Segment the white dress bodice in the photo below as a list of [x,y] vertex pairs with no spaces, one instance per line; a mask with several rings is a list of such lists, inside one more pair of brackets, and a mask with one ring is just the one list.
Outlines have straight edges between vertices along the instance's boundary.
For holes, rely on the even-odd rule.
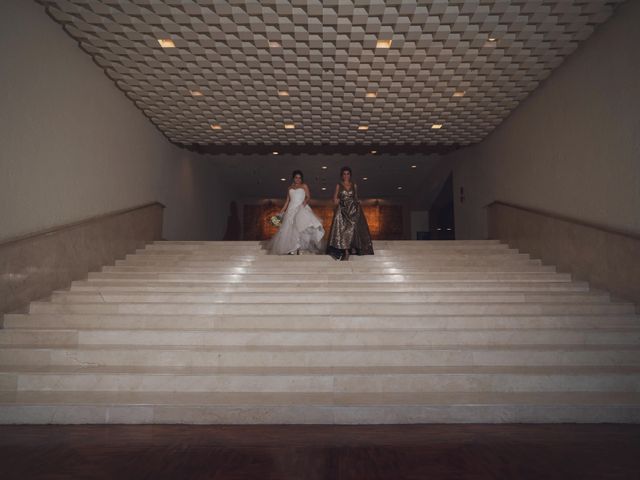
[[296,208],[300,206],[303,202],[305,198],[305,192],[303,188],[293,189],[295,188],[289,188],[289,199],[290,203],[288,208]]

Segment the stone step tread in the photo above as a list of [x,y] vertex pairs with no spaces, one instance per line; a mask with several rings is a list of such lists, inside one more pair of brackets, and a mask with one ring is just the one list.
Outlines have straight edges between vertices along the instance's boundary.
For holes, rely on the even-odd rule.
[[0,345],[0,352],[37,351],[80,352],[84,351],[119,352],[131,352],[136,353],[160,351],[169,352],[197,352],[212,353],[223,352],[246,353],[254,352],[274,354],[303,353],[324,353],[345,352],[349,353],[408,352],[425,352],[430,351],[466,353],[479,352],[560,352],[564,353],[575,352],[640,352],[640,344],[522,344],[492,345],[467,343],[450,345],[272,345],[193,345],[103,344],[95,345],[87,344],[71,347],[63,345]]
[[21,391],[17,392],[0,392],[0,405],[122,405],[126,406],[145,405],[227,405],[231,406],[252,405],[260,406],[275,405],[289,406],[296,405],[428,405],[439,405],[443,406],[462,405],[476,406],[482,405],[628,405],[640,407],[640,393],[629,392],[445,392],[368,393],[318,392],[186,392],[139,392],[81,391],[77,392]]
[[[591,289],[590,285],[586,282],[559,279],[555,280],[546,280],[534,283],[522,280],[488,281],[471,280],[462,281],[449,280],[435,281],[393,282],[372,281],[364,285],[348,285],[334,286],[327,280],[323,286],[297,281],[284,282],[275,286],[269,282],[254,282],[248,285],[223,281],[183,281],[169,280],[159,286],[165,288],[178,287],[182,288],[195,287],[193,288],[218,287],[223,286],[231,288],[235,287],[254,288],[297,288],[301,287],[314,288],[357,289],[384,288],[395,287],[400,290],[404,288],[411,290],[417,288],[444,288],[458,290],[504,288],[523,288],[528,289],[532,288],[541,289],[550,287],[575,288],[584,288]],[[91,279],[72,281],[72,287],[109,288],[109,287],[122,288],[158,287],[157,282],[150,281],[143,279]]]
[[291,345],[320,346],[348,345],[371,346],[427,346],[450,345],[453,340],[458,344],[489,345],[495,346],[540,344],[549,345],[640,345],[640,328],[630,329],[583,330],[573,329],[531,329],[515,330],[511,329],[409,330],[400,331],[396,330],[310,330],[306,331],[245,329],[241,330],[189,330],[123,329],[119,330],[61,329],[46,330],[24,329],[0,329],[0,345],[10,346],[15,345],[36,347],[41,345],[52,346],[81,347],[87,345],[131,345],[140,344],[162,346],[220,345],[287,346]]
[[87,330],[140,329],[172,330],[177,329],[197,329],[226,331],[230,330],[281,331],[312,331],[320,328],[331,331],[406,330],[426,331],[430,330],[455,331],[475,328],[479,329],[500,328],[517,330],[536,329],[600,329],[605,330],[635,329],[640,327],[640,316],[626,314],[606,315],[480,315],[440,315],[370,316],[274,315],[249,316],[235,315],[198,315],[90,314],[25,313],[21,314],[5,314],[4,329],[83,329]]
[[0,374],[24,373],[61,375],[65,374],[82,375],[107,375],[111,374],[126,375],[164,375],[217,376],[230,375],[253,376],[263,376],[267,375],[290,376],[308,375],[315,376],[338,375],[372,375],[467,375],[471,374],[484,375],[490,374],[503,375],[629,375],[640,376],[640,366],[616,365],[609,366],[559,365],[494,366],[490,365],[448,366],[350,366],[312,367],[270,366],[266,367],[256,366],[247,367],[229,366],[133,366],[90,365],[1,365]]
[[243,328],[228,327],[223,329],[214,328],[201,328],[185,327],[178,325],[160,330],[148,327],[144,328],[110,328],[106,329],[90,328],[43,328],[39,329],[14,327],[9,329],[0,329],[0,336],[20,332],[38,333],[43,335],[50,334],[94,332],[99,331],[120,334],[132,333],[141,334],[147,333],[172,334],[192,334],[251,335],[259,333],[302,335],[322,334],[336,336],[347,334],[352,334],[369,336],[381,334],[390,334],[404,336],[419,333],[436,335],[441,333],[452,334],[467,334],[480,333],[484,334],[501,333],[523,333],[578,334],[599,335],[640,333],[640,324],[622,327],[618,326],[578,327],[559,327],[555,328],[533,327],[515,329],[508,327],[468,327],[456,329],[451,329],[438,327],[430,328],[404,328],[400,330],[389,327],[372,327],[365,330],[358,328],[348,327],[340,328],[314,327],[308,328],[301,332],[295,329],[285,328],[263,328],[259,327]]
[[[243,272],[241,277],[243,282],[254,281],[261,278],[264,282],[267,278],[287,282],[301,282],[322,283],[342,281],[346,282],[363,281],[372,283],[425,281],[430,282],[500,282],[525,281],[540,281],[544,282],[557,281],[571,282],[571,275],[564,273],[545,271],[533,271],[529,272],[452,272],[400,273],[378,272],[375,277],[366,274],[354,273],[311,273],[299,272],[287,274],[281,273],[272,274],[268,273]],[[239,281],[239,274],[227,273],[219,273],[193,272],[189,273],[171,272],[160,273],[156,272],[128,272],[124,271],[112,272],[89,272],[89,280],[137,279],[143,279],[167,281],[180,281],[226,283]]]
[[192,273],[213,274],[240,274],[244,275],[255,274],[284,274],[303,277],[307,275],[325,274],[330,275],[351,275],[384,274],[391,275],[414,274],[452,273],[556,273],[556,268],[552,266],[529,264],[521,264],[455,265],[438,265],[403,267],[376,267],[372,266],[362,267],[338,267],[331,265],[301,271],[301,267],[284,265],[272,266],[267,265],[257,266],[240,266],[236,265],[220,266],[184,266],[162,265],[127,265],[105,266],[101,269],[101,273]]
[[606,293],[589,291],[579,292],[514,292],[510,291],[494,292],[472,292],[468,291],[448,292],[325,292],[321,291],[309,292],[284,291],[272,292],[245,292],[241,291],[205,292],[150,292],[128,291],[119,292],[103,291],[75,291],[59,290],[53,292],[51,301],[58,303],[71,303],[75,301],[85,303],[224,303],[242,303],[297,304],[312,302],[317,304],[325,302],[340,303],[374,303],[378,304],[391,303],[450,303],[454,302],[475,303],[594,303],[610,303],[610,296]]
[[[153,259],[164,260],[204,260],[209,259],[219,261],[291,262],[295,263],[300,262],[337,263],[334,258],[327,255],[259,255],[251,253],[231,252],[199,252],[195,251],[183,252],[166,252],[150,250],[139,250],[135,253],[126,254],[125,259],[132,259],[149,260]],[[384,262],[391,260],[407,261],[411,259],[422,261],[427,261],[438,258],[468,259],[515,258],[529,259],[534,258],[529,254],[513,249],[491,249],[493,250],[453,251],[426,251],[422,252],[400,251],[378,253],[374,255],[353,256],[349,257],[349,262],[364,263]]]
[[193,285],[185,286],[176,285],[146,284],[141,282],[122,285],[115,284],[109,285],[74,284],[67,290],[59,290],[54,293],[78,293],[82,292],[101,293],[230,293],[260,294],[279,293],[295,294],[300,293],[340,293],[351,294],[372,292],[391,293],[425,293],[429,294],[444,293],[487,293],[540,294],[550,292],[562,293],[567,292],[597,293],[585,286],[569,284],[514,286],[505,286],[497,285],[492,287],[474,286],[463,287],[457,286],[431,286],[427,287],[387,284],[353,286],[343,285],[326,286],[298,284],[267,284],[263,285],[249,284],[224,284],[204,286]]
[[40,372],[20,371],[0,373],[0,380],[4,391],[38,390],[51,391],[73,391],[94,390],[121,391],[125,389],[144,392],[163,391],[174,388],[178,391],[207,392],[290,392],[391,392],[472,392],[493,391],[512,392],[571,391],[604,392],[640,392],[640,373],[633,371],[565,371],[561,369],[543,372],[507,371],[439,371],[371,373],[345,372],[330,371],[309,373],[304,371],[285,373],[281,371],[267,372],[252,371],[244,372],[210,373],[124,372],[102,373],[80,371],[74,372]]

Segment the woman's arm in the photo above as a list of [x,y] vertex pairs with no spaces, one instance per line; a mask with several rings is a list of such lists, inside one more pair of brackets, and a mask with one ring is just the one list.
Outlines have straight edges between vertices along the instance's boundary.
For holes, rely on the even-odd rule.
[[305,199],[303,202],[303,206],[307,206],[311,198],[310,191],[307,185],[305,183],[303,186],[305,193]]
[[280,210],[280,215],[283,215],[286,211],[288,207],[289,203],[289,192],[287,189],[287,194],[285,203],[281,211]]
[[333,201],[335,205],[338,205],[339,203],[339,190],[340,186],[337,184],[336,183],[335,193],[334,191]]

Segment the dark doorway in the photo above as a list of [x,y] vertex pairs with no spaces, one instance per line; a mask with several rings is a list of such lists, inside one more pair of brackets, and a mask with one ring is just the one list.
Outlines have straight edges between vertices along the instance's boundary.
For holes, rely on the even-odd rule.
[[439,193],[429,211],[429,216],[430,238],[433,240],[455,240],[454,202],[453,191],[453,179],[451,174],[444,183]]

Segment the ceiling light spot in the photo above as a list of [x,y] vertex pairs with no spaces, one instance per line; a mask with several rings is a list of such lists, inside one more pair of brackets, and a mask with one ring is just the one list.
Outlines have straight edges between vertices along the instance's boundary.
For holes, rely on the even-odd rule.
[[289,96],[289,92],[285,90],[281,90],[283,91],[278,91],[278,95],[283,97],[287,97]]
[[464,97],[466,93],[465,91],[456,91],[455,93],[454,91],[453,97]]
[[398,191],[399,190],[402,190],[404,188],[401,186],[397,186]]
[[216,130],[221,130],[222,128],[223,127],[219,124],[212,124],[211,127],[211,129]]
[[273,155],[277,155],[280,153],[276,151],[273,151],[272,153]]
[[377,92],[367,92],[366,94],[366,98],[376,98],[377,96]]
[[166,49],[169,48],[175,48],[175,46],[174,42],[170,39],[158,39],[158,42],[161,47]]
[[363,181],[367,181],[368,179],[368,177],[363,177],[362,179]]
[[291,123],[285,123],[284,126],[285,129],[295,129],[295,124]]
[[390,39],[387,40],[378,40],[376,44],[376,48],[387,49],[391,48],[392,40]]
[[497,40],[497,38],[493,37],[489,37],[488,40],[490,42],[496,42]]
[[204,95],[201,91],[197,90],[190,90],[190,93],[192,97],[202,97]]
[[434,124],[430,127],[433,129],[441,129],[443,126],[443,124]]
[[281,44],[279,42],[275,41],[269,41],[269,47],[272,48],[280,48],[281,46]]
[[412,170],[413,169],[417,168],[417,165],[411,165]]
[[372,154],[376,154],[377,152],[377,150],[371,150],[370,154],[371,153]]
[[325,166],[320,167],[324,170],[325,170],[329,167]]
[[285,180],[286,182],[286,178],[281,178],[280,180],[284,182]]
[[360,125],[356,128],[361,131],[365,131],[369,129],[369,126],[367,125]]
[[326,187],[322,187],[321,189],[322,191],[326,191],[327,188]]

